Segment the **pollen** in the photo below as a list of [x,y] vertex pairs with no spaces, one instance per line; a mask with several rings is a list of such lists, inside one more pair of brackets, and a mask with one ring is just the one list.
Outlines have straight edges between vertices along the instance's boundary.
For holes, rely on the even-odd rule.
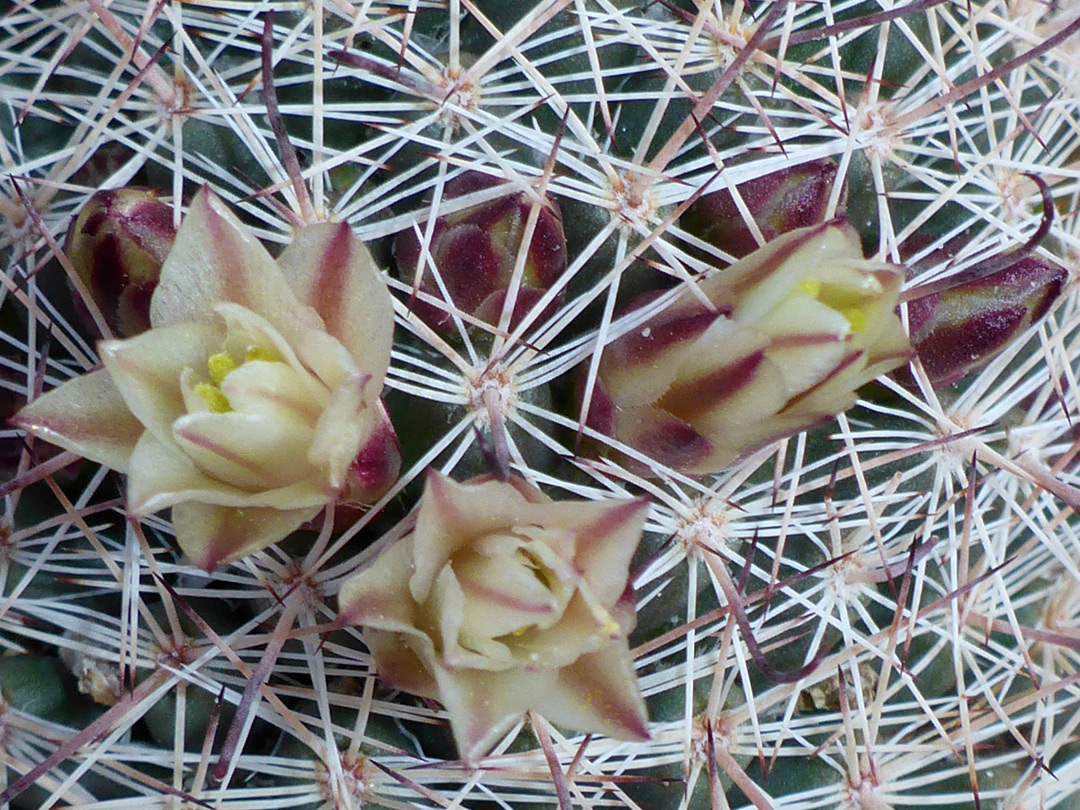
[[203,399],[209,407],[211,412],[218,413],[225,413],[233,410],[232,406],[225,394],[213,383],[202,382],[195,385],[194,388],[195,393]]
[[820,295],[822,284],[820,281],[807,280],[799,283],[798,287],[815,299]]
[[[227,352],[219,352],[209,357],[207,363],[209,374],[215,386],[219,386],[228,374],[239,366]],[[200,391],[200,395],[206,397]]]

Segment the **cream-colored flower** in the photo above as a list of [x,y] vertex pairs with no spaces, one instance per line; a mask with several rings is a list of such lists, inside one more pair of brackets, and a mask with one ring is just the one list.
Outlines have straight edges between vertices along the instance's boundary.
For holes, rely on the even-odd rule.
[[339,599],[343,619],[361,626],[380,677],[388,685],[422,696],[437,698],[445,705],[460,752],[469,761],[483,755],[528,709],[535,709],[552,721],[575,729],[637,740],[648,738],[646,714],[625,637],[636,621],[632,590],[628,584],[629,563],[640,538],[648,501],[555,502],[525,481],[478,479],[460,484],[430,471],[413,531],[343,585]]
[[12,419],[15,426],[128,475],[127,506],[133,515],[146,515],[171,507],[178,543],[197,565],[208,569],[243,557],[282,539],[339,497],[371,502],[394,481],[400,461],[395,437],[379,398],[389,361],[393,323],[390,295],[365,247],[345,224],[321,224],[304,228],[276,262],[214,193],[205,188],[195,197],[164,266],[150,306],[151,329],[133,338],[98,343],[104,368],[72,380],[32,402]]
[[670,306],[605,348],[597,388],[590,407],[589,424],[670,468],[693,475],[717,472],[743,454],[843,412],[854,404],[858,387],[905,362],[912,352],[896,311],[904,268],[863,258],[857,234],[845,223],[835,221],[786,233],[730,267],[682,289]]

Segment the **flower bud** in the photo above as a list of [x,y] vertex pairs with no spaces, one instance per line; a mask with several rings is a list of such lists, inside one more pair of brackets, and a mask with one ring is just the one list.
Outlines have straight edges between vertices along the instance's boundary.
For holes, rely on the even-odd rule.
[[[911,350],[895,311],[904,273],[901,267],[863,259],[857,235],[845,222],[833,222],[784,234],[729,268],[675,294],[674,300],[638,327],[605,347],[589,415],[589,425],[672,469],[692,475],[716,472],[746,453],[840,413],[855,403],[857,387],[905,362]],[[651,293],[636,306],[650,306],[661,293]]]
[[[413,303],[414,311],[434,328],[447,333],[453,328],[452,313],[455,309],[493,325],[499,321],[532,205],[529,195],[517,192],[438,218],[434,226],[430,247],[430,260],[437,269],[450,300],[441,306],[417,300]],[[559,206],[553,199],[547,199],[539,214],[528,250],[510,324],[512,329],[566,270],[566,243]],[[406,230],[396,237],[393,249],[400,277],[407,281],[413,280],[421,261],[421,244],[414,230]],[[444,199],[448,200],[500,185],[502,180],[477,172],[466,172],[446,184]],[[425,260],[419,289],[441,300],[444,296],[430,271],[429,261]]]
[[[789,231],[822,223],[825,218],[826,207],[837,173],[837,164],[830,159],[822,159],[779,170],[738,185],[739,194],[767,242]],[[743,257],[757,249],[758,244],[738,208],[730,191],[726,188],[700,196],[680,217],[680,226],[686,231],[737,258]]]
[[911,342],[932,385],[936,387],[950,385],[988,362],[1044,315],[1061,293],[1068,276],[1064,268],[1040,256],[1028,255],[1003,269],[980,278],[977,267],[972,269],[973,280],[907,301],[907,312]]
[[[79,277],[90,292],[108,325],[117,336],[132,336],[150,329],[149,309],[151,296],[157,284],[161,267],[173,244],[175,233],[171,207],[158,200],[152,190],[135,188],[98,191],[92,196],[69,227],[65,244],[65,251]],[[85,313],[82,301],[76,297],[78,307]]]

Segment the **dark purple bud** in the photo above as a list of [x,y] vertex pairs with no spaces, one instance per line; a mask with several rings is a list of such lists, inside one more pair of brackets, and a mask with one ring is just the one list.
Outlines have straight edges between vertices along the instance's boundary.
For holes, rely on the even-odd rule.
[[[827,204],[838,170],[837,164],[828,158],[780,170],[736,186],[737,190],[767,242],[782,233],[824,222]],[[744,220],[730,191],[726,188],[702,196],[687,209],[680,219],[680,225],[685,231],[738,258],[745,256],[757,249],[759,245]]]
[[[416,301],[413,310],[434,328],[448,332],[452,327],[452,311],[456,309],[493,325],[499,322],[532,204],[528,195],[519,193],[506,195],[438,218],[433,229],[430,253],[450,300],[444,306]],[[540,211],[529,246],[510,324],[512,328],[560,277],[566,269],[566,243],[559,206],[549,198]],[[410,230],[397,235],[393,250],[400,277],[408,282],[414,278],[421,259],[421,245],[416,233]],[[447,201],[469,194],[502,185],[501,179],[475,172],[467,172],[447,183],[444,196]],[[445,298],[426,264],[419,289],[441,300]]]
[[158,280],[161,267],[172,246],[175,236],[171,208],[159,200],[151,189],[123,188],[114,190],[102,190],[93,195],[69,227],[65,244],[65,252],[115,335],[128,337],[150,329],[149,311],[150,299]]
[[1031,255],[1017,260],[1014,264],[984,277],[907,301],[908,319],[911,342],[931,383],[936,387],[949,385],[986,364],[1046,313],[1062,291],[1068,276],[1064,268],[1042,257]]

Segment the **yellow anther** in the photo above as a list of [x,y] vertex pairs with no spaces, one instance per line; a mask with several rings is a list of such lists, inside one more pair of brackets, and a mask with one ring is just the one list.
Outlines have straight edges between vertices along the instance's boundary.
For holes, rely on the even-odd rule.
[[227,352],[221,352],[210,356],[207,361],[208,370],[211,379],[215,385],[220,385],[228,374],[239,366]]
[[807,280],[799,283],[798,287],[810,295],[811,297],[816,298],[820,295],[822,284],[820,281]]
[[209,407],[211,412],[218,413],[225,413],[233,410],[230,402],[223,392],[216,385],[209,383],[203,382],[195,384],[194,389],[195,393],[203,399]]
[[850,325],[852,332],[859,333],[866,327],[867,321],[867,317],[866,313],[863,309],[856,307],[841,309],[841,314],[846,318]]

